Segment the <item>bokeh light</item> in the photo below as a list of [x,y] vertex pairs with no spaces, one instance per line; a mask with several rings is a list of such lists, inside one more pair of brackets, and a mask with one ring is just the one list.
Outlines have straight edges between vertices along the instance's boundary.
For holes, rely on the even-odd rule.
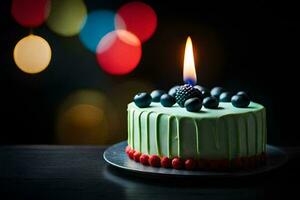
[[73,36],[79,33],[83,26],[85,22],[87,13],[87,9],[85,4],[83,0],[52,0],[50,14],[47,21],[47,24],[50,29],[56,33],[63,36]]
[[122,75],[127,74],[134,70],[137,66],[141,58],[142,52],[141,43],[139,39],[133,34],[125,30],[117,30],[111,32],[107,34],[101,39],[97,48],[97,60],[101,68],[105,71],[110,74],[117,75]]
[[94,90],[79,90],[70,95],[63,103],[58,113],[56,134],[57,142],[60,144],[106,144],[110,143],[111,138],[110,137],[111,130],[114,113],[114,110],[107,98],[104,94],[98,91]]
[[157,25],[157,16],[154,10],[148,5],[144,3],[140,2],[131,2],[122,6],[117,12],[117,16],[119,16],[115,18],[116,29],[124,29],[124,24],[127,31],[131,32],[137,36],[140,40],[141,42],[145,42],[146,41],[152,36],[156,29]]
[[16,45],[13,52],[14,60],[17,66],[23,71],[31,74],[38,73],[46,69],[50,62],[51,58],[51,49],[47,41],[41,37],[36,35],[31,34],[31,35],[25,37],[20,40]]
[[17,22],[21,25],[27,27],[35,27],[39,26],[43,23],[44,23],[47,18],[49,14],[50,6],[50,0],[13,0],[12,3],[11,11],[12,15]]
[[[118,19],[118,17],[113,11],[105,10],[97,10],[89,13],[86,20],[85,24],[82,29],[79,36],[81,41],[84,45],[86,48],[95,53],[100,40],[103,36],[112,31],[115,29],[115,25],[114,21],[115,19],[115,15]],[[120,24],[124,24],[121,19],[120,20],[119,18]]]

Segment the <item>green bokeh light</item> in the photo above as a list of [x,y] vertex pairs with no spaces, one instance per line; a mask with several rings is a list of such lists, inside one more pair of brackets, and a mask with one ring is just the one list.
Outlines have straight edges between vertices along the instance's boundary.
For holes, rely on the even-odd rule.
[[83,0],[52,0],[51,5],[51,9],[50,14],[47,21],[47,24],[50,29],[56,33],[63,36],[73,36],[79,33],[83,26],[85,22],[87,14],[87,9],[85,4]]

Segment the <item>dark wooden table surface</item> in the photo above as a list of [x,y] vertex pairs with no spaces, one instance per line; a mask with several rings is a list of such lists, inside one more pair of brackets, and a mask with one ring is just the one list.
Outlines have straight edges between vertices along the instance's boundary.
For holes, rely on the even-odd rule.
[[153,200],[164,199],[206,199],[204,200],[217,199],[289,199],[299,199],[300,197],[294,198],[292,197],[299,194],[300,186],[299,177],[300,179],[300,165],[299,161],[300,155],[300,148],[285,148],[290,157],[289,162],[282,168],[273,172],[261,176],[230,179],[205,179],[201,178],[193,179],[141,177],[121,170],[116,169],[106,164],[102,157],[105,147],[89,146],[44,146],[0,146],[0,199],[101,199],[135,199],[140,200],[149,199]]

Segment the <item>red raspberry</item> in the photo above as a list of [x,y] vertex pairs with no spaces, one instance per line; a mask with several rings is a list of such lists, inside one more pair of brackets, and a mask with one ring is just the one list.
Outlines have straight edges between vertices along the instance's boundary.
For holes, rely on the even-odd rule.
[[160,157],[156,155],[151,155],[149,158],[149,164],[153,167],[160,167]]
[[183,161],[179,158],[175,157],[177,158],[173,158],[172,163],[172,165],[174,169],[182,169],[184,165]]
[[125,151],[128,156],[130,149],[131,151],[131,148],[128,144],[128,146],[126,146]]
[[134,156],[135,150],[133,149],[131,149],[128,154],[129,158],[131,159],[135,158],[132,156]]
[[185,162],[185,169],[190,170],[194,170],[196,167],[196,162],[192,159],[187,159]]
[[172,164],[172,163],[171,159],[165,156],[161,159],[161,166],[165,168],[171,168]]
[[142,154],[140,157],[140,163],[144,165],[149,165],[149,156],[145,154]]
[[133,159],[137,162],[141,161],[140,160],[141,153],[136,151],[133,155]]

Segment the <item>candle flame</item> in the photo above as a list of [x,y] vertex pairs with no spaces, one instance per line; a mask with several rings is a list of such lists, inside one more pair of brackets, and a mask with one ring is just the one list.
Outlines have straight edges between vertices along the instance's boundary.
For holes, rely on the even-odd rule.
[[195,66],[194,59],[193,49],[191,37],[189,36],[187,39],[186,44],[184,58],[184,69],[183,74],[184,82],[193,85],[195,85],[197,81]]

